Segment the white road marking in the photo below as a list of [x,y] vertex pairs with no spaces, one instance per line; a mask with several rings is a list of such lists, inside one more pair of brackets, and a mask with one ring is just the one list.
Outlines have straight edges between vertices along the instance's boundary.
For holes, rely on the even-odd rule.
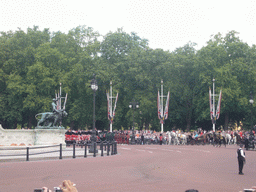
[[157,149],[157,148],[145,147],[148,149]]
[[174,151],[172,150],[166,149],[162,149],[162,150],[167,151]]
[[[175,150],[162,149],[160,150],[169,151],[173,152]],[[181,153],[181,151],[176,150],[176,152]]]
[[145,153],[145,150],[143,150],[135,149],[139,151],[144,151]]
[[179,148],[179,150],[186,150],[195,151],[199,151],[203,152],[210,153],[210,151],[198,149],[188,148]]
[[122,148],[120,149],[131,150],[131,148],[130,148]]
[[[180,151],[179,150],[187,150],[198,151],[208,153],[210,153],[210,151],[198,149],[184,148],[178,148],[180,149],[175,151],[177,152],[180,153],[183,153]],[[174,150],[168,149],[162,149],[160,150],[173,152],[175,149]],[[122,147],[119,149],[130,150],[132,149],[130,148],[126,148]],[[158,149],[158,148],[144,147],[147,149]],[[138,151],[142,151],[145,152],[146,150],[135,149]],[[152,151],[148,151],[150,153],[154,153]]]
[[200,150],[196,150],[198,151],[210,153],[210,151]]

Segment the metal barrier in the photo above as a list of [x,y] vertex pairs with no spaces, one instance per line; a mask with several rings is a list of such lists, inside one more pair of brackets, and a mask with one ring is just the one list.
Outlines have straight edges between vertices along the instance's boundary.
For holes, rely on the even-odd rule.
[[[46,154],[47,153],[60,152],[60,154],[59,158],[62,159],[62,144],[58,145],[45,146],[35,147],[14,148],[4,149],[0,149],[1,150],[26,150],[26,153],[24,154],[9,154],[5,155],[1,154],[0,157],[16,156],[26,156],[26,161],[29,161],[29,156],[32,155]],[[35,153],[30,153],[30,149],[38,149],[43,148],[58,147],[56,146],[60,146],[60,150],[55,150],[43,152]]]
[[[62,144],[60,144],[58,145],[45,146],[35,147],[29,147],[15,148],[1,149],[0,147],[0,151],[3,150],[26,150],[26,153],[18,154],[10,154],[4,155],[6,154],[0,154],[0,157],[22,156],[26,156],[26,161],[29,161],[30,156],[33,155],[38,155],[42,154],[59,152],[59,159],[62,159],[63,157],[63,153]],[[111,155],[117,154],[117,142],[115,141],[113,142],[107,142],[95,143],[97,142],[86,144],[88,143],[82,144],[81,148],[85,147],[84,154],[84,158],[88,157],[87,156],[87,151],[90,145],[91,146],[93,143],[95,149],[93,153],[93,157],[96,157],[96,149],[99,144],[101,152],[101,154],[99,155],[104,156],[104,151],[106,151],[107,151],[107,156],[109,156],[110,150],[110,146],[111,148]],[[37,149],[54,147],[58,147],[59,146],[59,149],[57,150],[45,151],[43,152],[31,153],[30,149]],[[73,144],[73,153],[72,157],[75,158],[76,158],[76,144]],[[105,146],[105,150],[104,150],[104,146]]]

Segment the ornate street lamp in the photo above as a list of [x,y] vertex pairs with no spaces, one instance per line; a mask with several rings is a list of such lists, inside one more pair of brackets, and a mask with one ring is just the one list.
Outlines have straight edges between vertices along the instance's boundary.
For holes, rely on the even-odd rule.
[[251,105],[251,132],[253,130],[253,126],[252,117],[252,107],[254,102],[252,94],[252,92],[249,94],[251,95],[251,99],[249,101]]
[[91,147],[90,145],[89,153],[94,153],[94,150],[96,150],[96,153],[98,153],[97,146],[96,149],[94,149],[94,144],[97,140],[96,137],[95,122],[95,94],[98,89],[98,87],[97,82],[95,78],[95,74],[92,75],[94,76],[93,79],[91,81],[91,88],[93,91],[93,127],[92,134],[90,138],[91,142]]
[[135,140],[134,125],[134,112],[136,108],[139,108],[139,103],[137,102],[133,99],[133,101],[129,103],[129,108],[133,108],[133,127],[132,131],[131,144],[134,145],[135,144]]

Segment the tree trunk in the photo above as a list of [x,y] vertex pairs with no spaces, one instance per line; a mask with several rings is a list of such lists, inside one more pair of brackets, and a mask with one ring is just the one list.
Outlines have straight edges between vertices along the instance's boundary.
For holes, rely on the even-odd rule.
[[191,120],[189,121],[188,119],[187,122],[186,130],[189,131],[191,127]]
[[70,124],[70,129],[73,130],[74,126],[74,122],[73,120]]
[[188,109],[189,111],[186,116],[186,120],[187,124],[186,129],[187,131],[191,129],[191,124],[192,114],[192,110],[190,109]]
[[149,130],[149,122],[145,122],[145,130]]
[[143,118],[141,119],[140,130],[144,129],[143,128],[144,120]]
[[33,118],[32,120],[33,116],[29,115],[28,126],[29,130],[30,129],[32,128],[32,124]]

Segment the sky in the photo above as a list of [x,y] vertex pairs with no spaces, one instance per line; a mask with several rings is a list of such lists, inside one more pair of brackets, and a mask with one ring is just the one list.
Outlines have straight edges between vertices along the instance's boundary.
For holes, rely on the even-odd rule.
[[189,42],[193,42],[197,44],[196,49],[203,47],[212,36],[220,32],[223,36],[232,30],[239,32],[239,38],[250,45],[256,44],[256,0],[192,0],[89,0],[0,0],[0,31],[15,31],[19,28],[26,31],[28,27],[39,26],[39,31],[45,28],[49,28],[51,32],[60,31],[66,33],[70,30],[80,25],[85,25],[94,29],[104,36],[110,31],[114,32],[119,28],[128,33],[135,32],[139,37],[148,39],[150,48],[160,48],[164,50],[174,51],[175,49],[183,46]]

